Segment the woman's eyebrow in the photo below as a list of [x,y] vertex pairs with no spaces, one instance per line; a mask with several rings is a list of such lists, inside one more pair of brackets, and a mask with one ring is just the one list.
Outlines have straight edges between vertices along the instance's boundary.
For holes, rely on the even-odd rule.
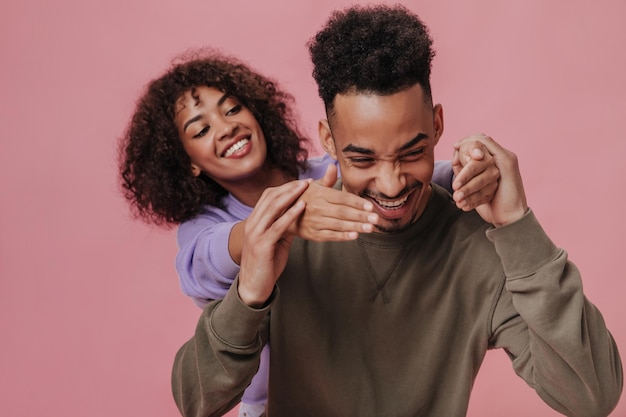
[[203,116],[199,114],[194,117],[190,119],[186,122],[185,123],[183,127],[183,131],[186,132],[187,127],[191,124],[201,119],[202,117]]
[[[185,123],[183,127],[183,131],[186,132],[187,127],[191,124],[201,119],[203,115],[198,115],[185,122]],[[218,107],[222,105],[230,96],[228,93],[224,93],[218,100],[216,104]]]
[[217,101],[217,105],[218,107],[222,105],[227,99],[231,97],[228,93],[225,93],[224,95],[220,97],[221,98]]

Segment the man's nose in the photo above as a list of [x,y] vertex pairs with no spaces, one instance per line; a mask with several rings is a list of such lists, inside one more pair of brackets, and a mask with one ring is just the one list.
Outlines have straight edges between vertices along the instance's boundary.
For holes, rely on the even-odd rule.
[[389,161],[380,162],[379,169],[376,181],[376,187],[378,192],[388,197],[393,198],[399,195],[406,187],[406,179],[401,169],[401,165],[395,162]]

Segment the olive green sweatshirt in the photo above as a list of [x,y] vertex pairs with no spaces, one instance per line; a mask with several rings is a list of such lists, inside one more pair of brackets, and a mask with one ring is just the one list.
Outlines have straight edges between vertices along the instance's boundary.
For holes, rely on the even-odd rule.
[[623,386],[622,366],[616,346],[597,308],[583,295],[580,274],[564,252],[550,241],[531,211],[515,223],[497,229],[485,223],[476,213],[458,211],[447,192],[433,185],[434,192],[424,214],[406,230],[396,234],[366,234],[351,242],[312,242],[295,239],[286,268],[267,306],[261,310],[248,307],[238,298],[236,281],[223,301],[211,302],[202,313],[194,337],[178,351],[172,377],[175,401],[184,416],[219,416],[235,406],[257,369],[262,346],[269,337],[271,354],[268,411],[269,417],[314,416],[438,416],[453,417],[466,415],[472,386],[487,349],[503,348],[511,359],[515,371],[550,406],[568,416],[607,416],[617,403]]

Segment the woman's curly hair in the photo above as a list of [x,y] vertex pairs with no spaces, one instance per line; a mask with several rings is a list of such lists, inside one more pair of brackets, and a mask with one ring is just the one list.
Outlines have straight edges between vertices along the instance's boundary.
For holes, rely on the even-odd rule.
[[118,161],[122,191],[135,215],[148,223],[160,225],[181,223],[198,215],[206,205],[222,207],[222,201],[228,192],[205,174],[196,177],[192,176],[190,159],[183,147],[174,121],[176,100],[185,92],[196,86],[214,87],[236,98],[253,113],[263,132],[267,143],[269,164],[285,172],[289,177],[297,178],[300,170],[306,165],[307,151],[305,147],[307,140],[298,130],[291,106],[294,100],[292,96],[278,88],[276,82],[259,74],[238,60],[209,49],[190,51],[174,60],[170,69],[162,76],[150,82],[137,103],[135,111],[124,135],[119,141]]
[[430,77],[431,63],[435,53],[432,48],[432,41],[427,28],[416,15],[402,6],[375,5],[377,6],[355,6],[342,11],[336,11],[332,14],[325,27],[313,38],[307,44],[314,67],[313,76],[317,83],[319,92],[328,113],[332,112],[335,95],[351,91],[368,92],[386,95],[395,93],[418,83],[422,87],[426,99],[431,100]]

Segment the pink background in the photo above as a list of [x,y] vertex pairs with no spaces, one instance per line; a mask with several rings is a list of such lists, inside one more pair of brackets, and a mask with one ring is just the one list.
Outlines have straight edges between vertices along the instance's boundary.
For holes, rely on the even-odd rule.
[[[214,45],[245,59],[262,72],[274,76],[296,96],[303,126],[312,136],[323,111],[312,80],[305,43],[334,9],[350,2],[322,0],[209,1],[87,0],[4,0],[0,6],[0,415],[13,417],[50,416],[177,416],[169,385],[170,366],[177,348],[191,335],[200,310],[180,292],[173,262],[176,251],[174,230],[164,231],[132,221],[116,186],[115,140],[122,134],[143,84],[161,73],[174,55],[192,46]],[[438,147],[438,158],[450,158],[452,141],[477,130],[488,133],[518,154],[530,204],[556,243],[566,248],[582,271],[587,296],[600,307],[622,351],[626,356],[626,326],[623,316],[626,287],[622,265],[626,222],[623,215],[626,142],[626,57],[625,2],[621,0],[551,2],[536,0],[513,2],[485,0],[407,2],[430,25],[438,54],[434,62],[433,99],[444,104],[446,132]],[[513,372],[503,351],[488,354],[473,395],[469,416],[556,416]],[[612,416],[626,416],[626,400],[622,400]]]

